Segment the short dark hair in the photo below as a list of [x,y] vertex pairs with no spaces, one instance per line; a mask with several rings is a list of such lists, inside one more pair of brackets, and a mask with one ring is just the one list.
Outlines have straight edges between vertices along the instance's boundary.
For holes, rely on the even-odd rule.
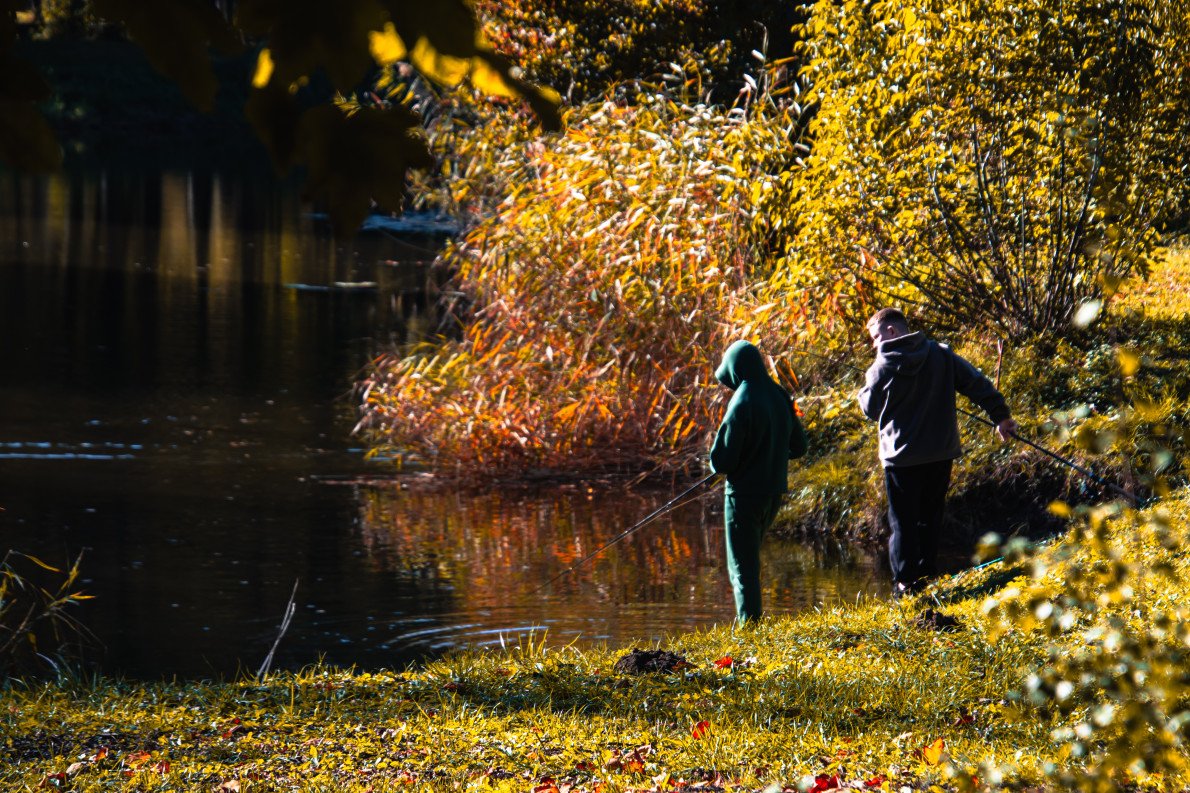
[[879,309],[867,322],[865,327],[882,326],[888,324],[896,324],[908,330],[909,324],[905,315],[898,309],[890,307]]

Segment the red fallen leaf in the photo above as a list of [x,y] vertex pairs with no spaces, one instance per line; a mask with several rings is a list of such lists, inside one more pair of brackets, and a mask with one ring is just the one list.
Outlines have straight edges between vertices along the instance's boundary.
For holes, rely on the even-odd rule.
[[59,772],[59,773],[47,775],[41,782],[38,787],[57,787],[65,783],[67,779],[67,774],[63,772]]
[[735,662],[731,656],[725,656],[714,661],[714,666],[719,669],[729,668],[732,667]]
[[817,775],[813,786],[806,793],[822,793],[825,791],[839,788],[843,785],[838,775]]
[[798,418],[802,418],[806,415],[795,399],[793,402],[794,412]]
[[134,768],[144,764],[151,758],[151,753],[147,751],[143,750],[131,753],[124,758],[125,763],[129,766]]
[[109,748],[105,746],[101,746],[97,751],[95,756],[93,759],[97,761],[104,759],[109,756],[110,752]]
[[691,730],[691,737],[696,740],[703,738],[709,730],[710,726],[710,722],[707,720],[703,720],[694,724]]
[[154,765],[154,770],[158,773],[164,775],[169,773],[171,766],[170,762],[167,760],[163,760]]
[[975,723],[975,716],[964,709],[960,709],[959,714],[955,722],[955,726],[965,725]]
[[595,770],[594,765],[586,761],[579,761],[575,766],[575,770],[583,772],[591,772]]
[[454,682],[448,682],[443,685],[444,690],[453,692],[458,691],[459,687],[458,683]]
[[559,793],[559,790],[555,780],[550,777],[542,777],[540,784],[533,788],[533,793]]
[[882,786],[887,779],[882,775],[878,775],[864,781],[864,786],[868,788],[876,788]]
[[232,726],[222,733],[222,738],[228,739],[238,734],[246,731],[246,728],[236,719]]

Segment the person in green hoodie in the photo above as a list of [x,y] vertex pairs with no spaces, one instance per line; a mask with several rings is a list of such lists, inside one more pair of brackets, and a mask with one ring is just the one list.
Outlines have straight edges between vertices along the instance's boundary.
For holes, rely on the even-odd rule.
[[740,624],[755,621],[761,616],[760,547],[764,535],[774,520],[787,486],[787,467],[789,459],[803,456],[807,449],[807,440],[789,394],[770,377],[758,347],[746,341],[735,341],[726,351],[714,375],[722,384],[733,391],[710,452],[711,470],[726,477],[724,501],[727,565],[735,601],[737,620]]

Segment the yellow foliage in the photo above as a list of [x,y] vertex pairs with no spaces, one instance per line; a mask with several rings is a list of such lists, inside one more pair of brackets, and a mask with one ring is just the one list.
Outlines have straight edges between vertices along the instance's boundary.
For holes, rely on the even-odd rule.
[[[460,341],[445,345],[455,367],[427,366],[422,355],[386,361],[374,377],[366,426],[376,442],[411,451],[438,469],[477,475],[531,468],[589,472],[603,468],[681,468],[698,462],[728,394],[711,376],[724,349],[736,337],[753,337],[779,357],[790,323],[817,312],[767,288],[760,250],[768,225],[752,196],[768,196],[765,189],[726,190],[726,184],[767,184],[772,166],[788,153],[788,114],[746,116],[644,95],[636,107],[603,102],[574,112],[565,136],[544,147],[532,141],[509,147],[496,135],[491,146],[475,149],[484,158],[480,174],[502,174],[511,190],[494,217],[476,227],[449,255],[458,272],[454,287],[477,301]],[[707,176],[726,170],[746,172],[747,179],[715,180]],[[462,201],[474,189],[466,178],[452,185]],[[446,420],[450,405],[468,420]]]

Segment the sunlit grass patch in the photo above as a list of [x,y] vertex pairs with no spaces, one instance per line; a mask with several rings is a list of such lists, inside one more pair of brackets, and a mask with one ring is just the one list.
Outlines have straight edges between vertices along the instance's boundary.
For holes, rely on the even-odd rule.
[[1147,279],[1130,281],[1124,284],[1114,302],[1114,309],[1121,312],[1136,312],[1149,319],[1181,319],[1190,316],[1190,243],[1184,242],[1164,250],[1156,259],[1155,266]]

